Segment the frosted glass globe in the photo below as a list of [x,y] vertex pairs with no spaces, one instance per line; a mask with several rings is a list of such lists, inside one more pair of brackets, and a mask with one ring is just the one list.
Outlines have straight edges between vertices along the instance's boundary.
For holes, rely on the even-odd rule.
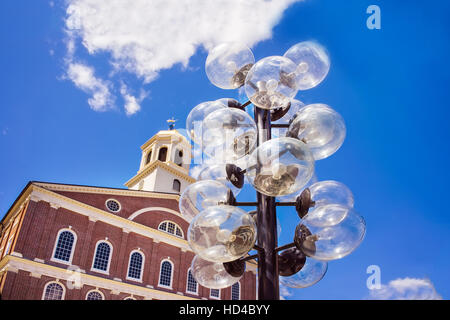
[[283,55],[293,61],[297,66],[296,70],[297,78],[297,88],[300,90],[307,90],[315,87],[323,81],[327,75],[330,69],[330,60],[325,48],[316,42],[308,41],[304,41],[293,46]]
[[228,197],[228,193],[230,190],[223,184],[219,182],[211,180],[201,180],[203,181],[198,181],[188,186],[181,195],[179,202],[179,208],[182,215],[189,222],[199,213],[205,209],[212,206],[216,206],[220,204],[226,204]]
[[294,98],[298,90],[296,86],[296,65],[289,59],[279,56],[270,56],[258,61],[250,70],[245,81],[245,92],[252,103],[261,108],[266,109],[273,109],[286,107],[292,98]]
[[246,46],[240,43],[222,43],[211,50],[208,55],[205,67],[207,76],[211,83],[220,88],[225,89],[235,89],[240,87],[243,85],[248,72],[255,62],[255,61],[252,51]]
[[248,162],[247,173],[246,175],[249,181],[257,191],[266,195],[275,197],[287,195],[298,192],[311,178],[314,172],[314,160],[312,155],[307,146],[302,141],[292,138],[288,138],[284,137],[270,140],[263,143],[250,155]]
[[296,228],[294,241],[298,249],[302,250],[306,255],[315,259],[325,261],[333,260],[343,258],[355,250],[361,243],[365,235],[366,227],[364,219],[352,209],[349,209],[344,218],[337,224],[327,227],[319,227],[309,223],[304,219]]
[[202,123],[205,118],[210,114],[215,111],[219,109],[225,109],[226,107],[222,102],[218,101],[208,101],[199,104],[192,109],[188,116],[186,120],[186,128],[192,140],[197,143],[200,143],[203,129]]
[[243,157],[251,152],[255,147],[257,139],[257,128],[253,119],[245,111],[234,108],[223,108],[215,111],[207,116],[203,121],[202,144],[203,151],[213,157],[218,156],[224,163],[232,162]]
[[202,169],[198,175],[198,180],[213,180],[222,183],[232,191],[234,196],[237,196],[241,190],[233,185],[227,178],[226,168],[226,164],[221,163],[215,164],[207,165]]
[[347,186],[340,182],[331,180],[330,180],[313,183],[309,188],[311,195],[311,199],[315,202],[314,206],[316,207],[321,206],[327,204],[336,204],[345,206],[350,208],[354,206],[354,198],[352,193]]
[[220,262],[227,262],[236,260],[244,256],[248,251],[252,249],[256,240],[256,226],[252,216],[240,208],[226,205],[220,205],[207,208],[195,216],[190,225],[188,231],[188,242],[193,251],[202,258],[209,261]]
[[307,258],[305,263],[301,270],[293,275],[289,276],[280,276],[279,278],[280,284],[292,288],[306,288],[311,286],[317,283],[323,278],[327,271],[328,267],[328,263],[324,261],[321,261],[310,258]]
[[312,104],[301,108],[296,115],[294,120],[289,127],[289,131],[291,135],[305,142],[308,146],[316,160],[327,158],[338,150],[344,142],[346,134],[346,127],[343,119],[338,113],[328,106],[324,104]]
[[243,276],[235,277],[229,274],[226,270],[222,262],[214,262],[202,259],[197,254],[192,261],[191,266],[191,271],[192,275],[199,284],[207,288],[214,289],[221,289],[226,288],[230,286],[239,281]]

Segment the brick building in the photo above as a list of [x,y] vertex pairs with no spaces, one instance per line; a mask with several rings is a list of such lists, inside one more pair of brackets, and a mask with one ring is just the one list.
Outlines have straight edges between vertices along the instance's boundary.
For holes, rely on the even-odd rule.
[[247,263],[246,272],[240,281],[232,287],[219,290],[213,290],[200,286],[190,274],[190,265],[194,255],[186,240],[189,223],[179,213],[178,204],[180,193],[194,180],[189,175],[190,147],[185,138],[174,130],[159,132],[142,146],[142,155],[139,172],[125,184],[129,189],[123,189],[38,182],[29,182],[1,221],[0,254],[0,289],[1,299],[70,299],[74,300],[173,299],[256,299],[256,264]]

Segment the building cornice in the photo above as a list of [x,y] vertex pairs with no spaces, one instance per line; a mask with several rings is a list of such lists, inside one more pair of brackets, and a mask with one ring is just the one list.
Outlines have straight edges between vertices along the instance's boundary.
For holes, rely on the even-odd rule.
[[107,188],[88,186],[68,185],[64,184],[57,184],[41,182],[34,182],[32,186],[38,186],[49,190],[56,191],[70,192],[93,193],[100,194],[117,195],[130,196],[150,198],[165,199],[169,199],[178,201],[180,196],[179,194],[161,193],[147,191],[143,191],[124,189],[119,189]]
[[130,188],[137,184],[141,180],[150,174],[158,167],[163,169],[189,182],[190,183],[194,183],[196,180],[187,174],[187,170],[176,165],[175,163],[171,162],[165,163],[167,162],[162,162],[157,160],[145,167],[141,170],[132,178],[124,184],[126,186]]

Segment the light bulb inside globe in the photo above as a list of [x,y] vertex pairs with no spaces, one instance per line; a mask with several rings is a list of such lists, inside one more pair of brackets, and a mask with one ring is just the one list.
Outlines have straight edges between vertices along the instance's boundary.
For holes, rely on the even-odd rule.
[[255,61],[252,51],[245,45],[238,43],[222,43],[215,47],[210,51],[206,60],[205,68],[208,79],[216,86],[223,89],[235,89],[240,87],[243,85],[248,72],[255,62]]
[[272,56],[263,59],[254,64],[248,73],[245,82],[245,91],[250,101],[258,107],[265,109],[274,109],[286,107],[297,92],[296,83],[296,75],[295,71],[297,67],[290,59],[278,56]]
[[250,155],[246,175],[250,183],[260,192],[266,195],[273,197],[287,195],[298,192],[312,177],[314,170],[314,160],[307,146],[302,142],[296,139],[290,138],[278,138],[267,141],[262,144]]
[[204,152],[222,163],[226,163],[233,162],[247,155],[255,148],[257,137],[257,128],[253,119],[245,111],[234,108],[218,109],[206,117],[203,122],[202,143],[202,147]]
[[294,62],[297,66],[295,71],[297,75],[296,80],[296,85],[299,90],[307,90],[315,87],[323,81],[327,75],[330,69],[330,60],[325,48],[316,42],[308,41],[298,43],[290,48],[284,55],[284,57],[288,58]]
[[252,249],[256,240],[256,226],[254,220],[248,213],[237,207],[225,205],[221,205],[207,208],[197,215],[191,222],[188,231],[188,242],[193,251],[203,259],[218,262],[227,262],[239,259]]

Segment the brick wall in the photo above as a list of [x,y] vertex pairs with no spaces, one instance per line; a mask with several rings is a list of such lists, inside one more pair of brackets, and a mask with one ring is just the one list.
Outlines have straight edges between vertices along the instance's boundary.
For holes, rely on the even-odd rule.
[[[152,239],[133,232],[127,232],[116,226],[111,225],[99,220],[94,221],[85,216],[58,206],[52,205],[44,201],[30,201],[25,213],[14,251],[22,254],[23,258],[40,262],[60,268],[67,269],[69,264],[52,261],[53,252],[59,231],[63,229],[69,229],[77,235],[71,264],[77,266],[88,274],[112,280],[121,280],[122,282],[144,287],[149,286],[162,291],[178,293],[198,298],[210,298],[210,289],[199,286],[198,295],[186,294],[187,273],[194,255],[193,253],[162,242],[156,242]],[[38,278],[22,270],[16,272],[7,272],[2,277],[2,299],[41,299],[45,285],[50,281],[57,280],[44,276]],[[106,199],[113,198],[119,201],[122,207],[120,215],[125,218],[141,208],[152,207],[168,207],[174,210],[178,210],[176,201],[170,200],[133,197],[100,195],[75,193],[66,193],[65,195],[105,210],[104,205]],[[185,237],[187,233],[188,223],[179,217],[163,211],[156,211],[142,214],[134,221],[156,229],[161,221],[170,220],[182,227]],[[91,270],[97,242],[105,240],[112,245],[112,255],[108,275]],[[127,279],[128,265],[130,254],[133,250],[139,250],[144,256],[143,273],[142,282]],[[255,274],[247,271],[241,282],[241,299],[256,299],[256,283]],[[173,264],[172,289],[158,287],[160,267],[161,263],[165,259],[169,259]],[[66,290],[66,299],[85,299],[87,292],[96,288],[85,285],[80,289]],[[123,299],[131,295],[124,293],[113,293],[99,287],[106,299]],[[221,299],[231,299],[231,288],[221,290]],[[136,295],[135,299],[144,299]],[[65,285],[65,281],[60,282]]]

